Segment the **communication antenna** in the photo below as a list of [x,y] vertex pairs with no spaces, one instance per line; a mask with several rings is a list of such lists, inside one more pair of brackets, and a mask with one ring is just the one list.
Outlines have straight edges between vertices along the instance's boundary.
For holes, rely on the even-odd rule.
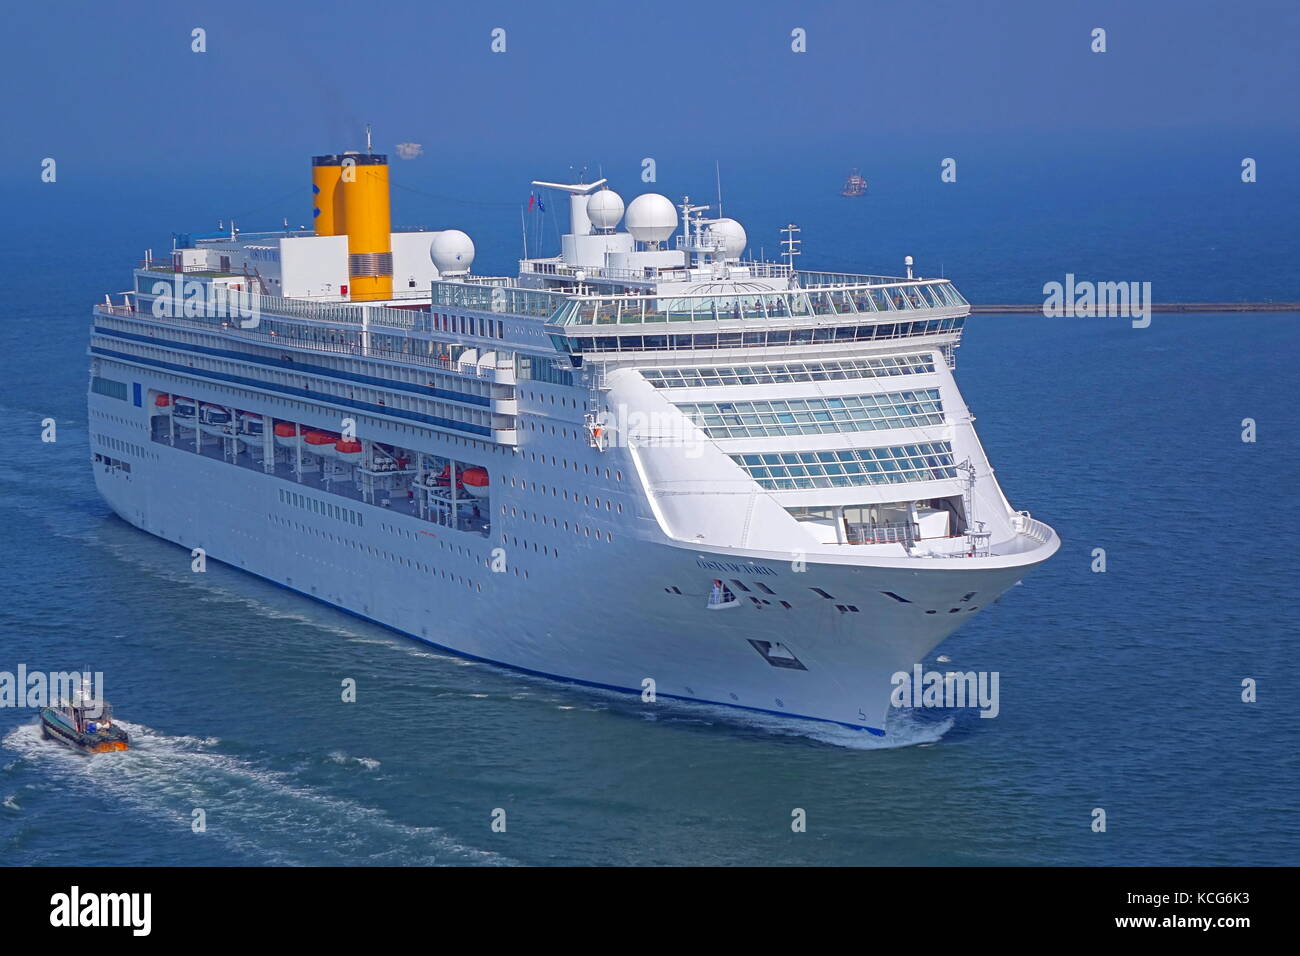
[[794,257],[802,253],[798,247],[801,241],[797,236],[801,229],[796,225],[791,223],[779,230],[788,237],[780,241],[786,248],[782,255],[787,259],[787,263],[792,271],[794,267]]
[[699,213],[708,211],[710,207],[706,205],[692,205],[689,196],[684,196],[682,202],[679,206],[682,212],[685,236],[688,246],[697,246],[699,238],[703,235]]
[[372,126],[368,122],[366,125],[366,142],[367,154],[372,154]]
[[715,172],[717,203],[718,217],[723,219],[723,205],[720,174],[720,162],[715,159]]

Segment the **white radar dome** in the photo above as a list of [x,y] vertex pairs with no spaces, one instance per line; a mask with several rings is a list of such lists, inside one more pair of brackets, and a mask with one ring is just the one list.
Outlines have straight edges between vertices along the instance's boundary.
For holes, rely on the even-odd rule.
[[618,194],[607,188],[602,188],[587,198],[586,211],[591,224],[595,229],[605,231],[612,230],[616,227],[624,212],[624,202]]
[[431,242],[430,256],[440,275],[468,273],[475,255],[474,243],[467,234],[458,230],[446,230],[436,234]]
[[723,243],[723,254],[725,259],[735,259],[739,258],[747,243],[747,235],[745,230],[739,222],[730,218],[723,218],[714,221],[708,225],[708,234],[712,237],[720,237]]
[[678,220],[677,210],[668,198],[660,194],[648,193],[636,196],[627,207],[625,221],[628,231],[636,241],[658,243],[667,240],[677,228]]

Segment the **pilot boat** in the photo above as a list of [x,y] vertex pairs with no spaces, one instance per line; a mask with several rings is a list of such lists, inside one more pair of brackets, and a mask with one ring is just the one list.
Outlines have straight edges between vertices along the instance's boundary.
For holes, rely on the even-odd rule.
[[111,707],[107,701],[91,703],[82,698],[71,703],[43,708],[40,713],[43,736],[55,740],[83,753],[90,754],[129,750],[129,734],[112,720]]

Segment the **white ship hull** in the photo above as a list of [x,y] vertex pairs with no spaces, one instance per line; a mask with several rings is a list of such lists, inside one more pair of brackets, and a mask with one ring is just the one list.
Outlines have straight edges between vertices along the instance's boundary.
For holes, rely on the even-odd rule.
[[[93,309],[89,398],[97,485],[114,510],[135,527],[452,652],[566,680],[884,731],[896,674],[908,672],[948,635],[1059,548],[1055,532],[1005,500],[951,372],[970,305],[947,278],[904,276],[855,275],[796,270],[798,226],[785,227],[786,263],[745,257],[746,229],[734,218],[704,219],[704,207],[646,192],[628,204],[600,183],[532,183],[569,195],[570,223],[557,256],[525,257],[516,278],[473,274],[474,242],[462,230],[381,232],[356,225],[389,221],[386,157],[367,150],[312,157],[315,231],[180,238],[166,262],[143,261],[130,291]],[[262,438],[227,435],[261,419]]]
[[[806,571],[795,572],[791,561],[644,541],[625,535],[597,544],[575,535],[555,536],[566,560],[528,560],[528,577],[488,569],[494,542],[480,538],[471,549],[456,535],[386,508],[345,501],[367,515],[361,528],[281,503],[281,489],[300,485],[178,448],[151,442],[154,460],[138,463],[129,474],[95,465],[96,488],[116,513],[134,526],[217,560],[450,652],[554,678],[640,694],[650,678],[658,695],[835,723],[880,734],[884,731],[893,674],[910,669],[968,618],[1022,578],[1029,564],[976,569],[961,561],[934,561],[924,570],[808,563]],[[720,614],[706,609],[713,577],[750,584],[738,608]],[[751,641],[782,644],[804,669],[772,665]],[[114,426],[138,445],[146,433]],[[883,595],[885,590],[909,596],[906,605]],[[813,585],[834,596],[830,601],[812,594]],[[844,614],[836,605],[853,605],[858,611]],[[770,602],[760,609],[751,598]]]

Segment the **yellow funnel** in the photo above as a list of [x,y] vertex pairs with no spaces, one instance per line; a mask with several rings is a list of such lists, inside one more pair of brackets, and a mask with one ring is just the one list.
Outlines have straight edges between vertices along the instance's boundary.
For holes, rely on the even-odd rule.
[[348,262],[350,281],[350,296],[353,301],[392,299],[392,279],[391,226],[388,167],[386,155],[347,153],[341,157],[340,188],[342,199],[341,208],[348,238]]
[[339,191],[342,157],[337,155],[312,157],[313,214],[314,228],[318,236],[340,235],[346,232],[343,219],[342,198]]

